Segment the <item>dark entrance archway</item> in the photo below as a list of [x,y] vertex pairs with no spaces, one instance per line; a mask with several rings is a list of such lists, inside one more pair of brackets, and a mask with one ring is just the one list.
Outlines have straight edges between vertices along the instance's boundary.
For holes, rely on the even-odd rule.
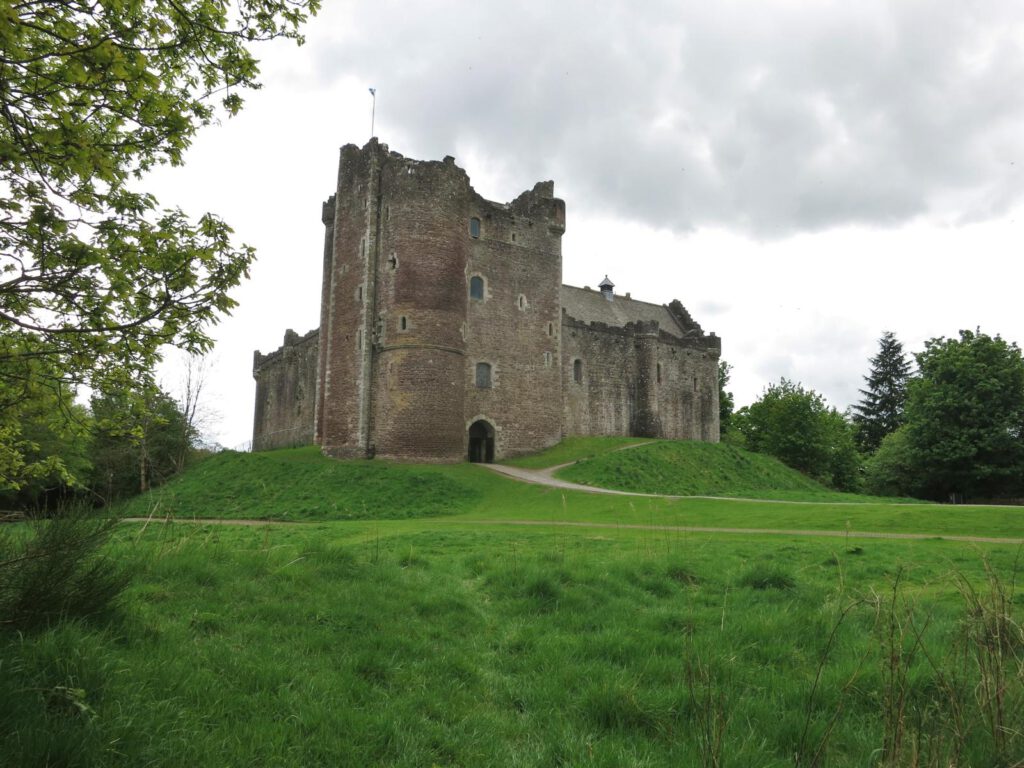
[[494,427],[485,420],[478,420],[469,427],[469,444],[468,457],[470,462],[483,463],[492,463],[494,459]]

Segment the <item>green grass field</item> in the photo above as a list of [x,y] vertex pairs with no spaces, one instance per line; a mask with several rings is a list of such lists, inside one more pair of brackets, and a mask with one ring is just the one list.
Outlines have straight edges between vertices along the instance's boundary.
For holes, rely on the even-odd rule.
[[615,437],[569,437],[551,448],[539,453],[523,457],[515,458],[502,463],[529,469],[541,469],[600,456],[631,446],[640,446],[652,441],[647,438]]
[[[624,528],[623,524],[892,531],[1022,537],[1024,509],[1006,508],[654,499],[592,495],[516,483],[477,466],[409,467],[372,462],[332,462],[303,450],[219,457],[127,509],[134,514],[156,509],[152,522],[126,524],[108,549],[136,574],[114,621],[101,625],[73,623],[32,635],[0,635],[0,765],[135,766],[877,766],[1013,766],[1024,751],[1024,637],[1020,633],[1020,546],[951,542],[722,534]],[[162,521],[170,510],[180,517],[261,517],[318,522],[246,527]],[[391,495],[386,505],[364,497],[383,489]],[[561,521],[601,523],[609,527],[563,527]]]
[[559,471],[557,477],[581,484],[627,491],[673,495],[700,495],[785,500],[820,501],[878,501],[874,498],[835,492],[783,464],[773,457],[749,452],[729,445],[687,441],[657,441],[634,445],[627,450],[610,450],[595,454]]

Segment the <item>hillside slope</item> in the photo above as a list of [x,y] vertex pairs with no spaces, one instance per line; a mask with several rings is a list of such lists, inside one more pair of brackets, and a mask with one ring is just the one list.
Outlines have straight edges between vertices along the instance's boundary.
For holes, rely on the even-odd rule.
[[733,497],[820,501],[871,498],[835,492],[783,464],[773,457],[749,452],[726,444],[715,444],[693,441],[657,441],[599,455],[583,460],[556,473],[558,478],[582,484],[628,491],[677,495],[729,496]]
[[481,495],[473,483],[462,482],[447,468],[425,465],[403,465],[380,461],[341,461],[324,457],[316,446],[251,453],[223,452],[205,460],[168,484],[128,501],[120,511],[126,516],[216,517],[234,519],[321,520],[396,519],[456,514],[472,506]]

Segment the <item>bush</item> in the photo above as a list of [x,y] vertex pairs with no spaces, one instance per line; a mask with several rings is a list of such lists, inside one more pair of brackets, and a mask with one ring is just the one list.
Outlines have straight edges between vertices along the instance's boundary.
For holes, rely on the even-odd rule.
[[907,435],[907,427],[905,426],[885,436],[877,450],[865,461],[865,488],[870,493],[883,496],[917,496],[922,492],[914,462],[914,454]]
[[84,507],[66,509],[57,516],[23,525],[0,526],[0,630],[29,630],[51,625],[65,618],[89,618],[108,612],[129,581],[128,572],[100,553],[119,521],[115,518],[102,517]]

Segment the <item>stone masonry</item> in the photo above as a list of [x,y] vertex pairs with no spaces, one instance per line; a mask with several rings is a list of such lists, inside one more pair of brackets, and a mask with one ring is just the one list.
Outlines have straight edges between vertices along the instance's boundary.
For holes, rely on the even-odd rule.
[[561,285],[561,237],[565,230],[565,204],[553,195],[553,182],[542,182],[506,205],[487,201],[474,191],[467,175],[449,156],[441,162],[409,160],[373,139],[364,147],[342,147],[336,193],[322,206],[325,235],[320,328],[300,337],[289,330],[282,349],[264,356],[256,351],[253,372],[257,382],[253,450],[314,443],[334,457],[384,457],[413,461],[488,461],[541,450],[569,435],[629,435],[717,441],[719,436],[717,367],[721,346],[715,334],[706,335],[677,300],[664,307],[616,295],[607,277],[596,290]]

